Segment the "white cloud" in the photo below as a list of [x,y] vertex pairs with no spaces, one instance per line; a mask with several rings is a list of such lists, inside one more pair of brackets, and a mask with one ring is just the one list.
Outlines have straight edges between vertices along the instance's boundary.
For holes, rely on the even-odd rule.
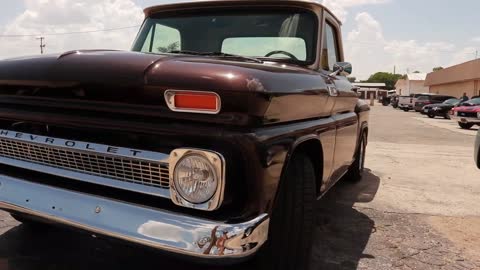
[[[133,26],[141,24],[143,17],[142,9],[130,0],[111,0],[107,1],[89,0],[25,0],[26,10],[3,28],[0,33],[4,35],[18,34],[25,35],[38,35],[42,34],[86,31]],[[47,52],[60,52],[73,49],[111,48],[116,49],[129,49],[138,29],[138,27],[126,30],[62,36],[46,36]],[[39,44],[35,37],[5,38],[0,37],[0,58],[39,53]]]
[[475,59],[477,49],[474,47],[466,47],[454,53],[451,62],[450,61],[449,65],[454,65],[465,62]]
[[422,72],[430,72],[435,66],[448,66],[474,59],[474,47],[459,48],[454,44],[447,42],[421,42],[414,40],[386,40],[383,34],[383,30],[381,24],[368,13],[364,12],[358,14],[355,18],[355,22],[356,28],[346,34],[345,47],[346,60],[352,62],[354,67],[354,76],[361,79],[366,79],[370,75],[379,71],[392,72],[395,65],[397,73],[406,73],[408,69],[411,72],[418,70]]
[[322,4],[328,8],[343,22],[345,22],[347,18],[348,13],[347,9],[356,6],[364,5],[377,4],[384,4],[390,2],[390,0],[323,0]]
[[[459,47],[449,42],[422,42],[414,40],[386,40],[381,23],[368,13],[364,12],[355,15],[355,28],[344,35],[346,60],[352,62],[354,66],[354,75],[362,79],[368,78],[369,75],[378,71],[392,71],[395,64],[399,73],[405,73],[407,68],[411,71],[418,70],[427,72],[436,66],[447,66],[474,59],[476,49],[472,46]],[[141,24],[143,17],[142,9],[131,0],[24,0],[26,10],[4,26],[0,26],[0,35],[17,34],[38,35],[48,33],[56,33],[84,31],[132,26]],[[63,36],[46,36],[47,53],[60,52],[75,49],[109,48],[118,49],[129,49],[138,29],[133,28],[127,30]],[[0,58],[39,54],[39,42],[34,37],[14,38],[0,38]],[[388,3],[392,0],[322,0],[323,4],[330,8],[340,19],[344,20],[349,16],[348,9],[356,6]],[[474,37],[471,42],[480,42],[480,37]]]

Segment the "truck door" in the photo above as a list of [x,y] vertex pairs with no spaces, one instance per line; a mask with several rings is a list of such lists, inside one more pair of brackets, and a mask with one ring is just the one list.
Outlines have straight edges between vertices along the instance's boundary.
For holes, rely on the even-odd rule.
[[[329,184],[333,184],[346,173],[349,167],[353,161],[356,148],[358,132],[358,119],[355,110],[356,104],[358,100],[358,96],[353,90],[352,86],[345,76],[339,75],[334,76],[329,75],[327,81],[330,96],[334,98],[334,106],[332,112],[332,117],[336,125],[335,150],[331,175]],[[342,58],[340,53],[339,28],[334,22],[327,19],[325,24],[322,57],[322,67],[325,73],[330,74],[333,73],[333,64],[341,62]]]

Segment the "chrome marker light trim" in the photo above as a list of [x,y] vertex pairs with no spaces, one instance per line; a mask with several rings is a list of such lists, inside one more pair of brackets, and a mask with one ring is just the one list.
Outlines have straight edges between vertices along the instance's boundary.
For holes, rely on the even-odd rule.
[[[170,110],[177,112],[195,113],[202,114],[219,114],[221,110],[222,104],[220,96],[217,93],[213,92],[202,91],[180,90],[167,90],[164,94],[165,99],[166,103]],[[192,109],[181,109],[176,107],[174,98],[177,93],[191,93],[208,94],[215,95],[217,98],[217,107],[215,111],[210,110]]]
[[202,259],[221,260],[240,260],[253,254],[267,241],[269,222],[268,215],[264,214],[246,221],[234,224],[192,217],[152,208],[122,202],[24,181],[16,178],[0,175],[0,209],[15,213],[20,213],[45,219],[54,222],[71,226],[97,234],[119,239],[182,255],[190,256]]
[[[176,149],[170,153],[170,159],[169,169],[170,179],[170,191],[171,199],[176,205],[206,211],[213,211],[218,209],[221,205],[224,199],[225,179],[225,158],[220,154],[215,152],[197,149],[188,149]],[[211,164],[214,167],[216,175],[218,178],[216,192],[209,201],[199,204],[195,204],[188,201],[183,198],[176,189],[174,177],[175,168],[178,162],[185,156],[189,155],[192,154],[200,155],[206,158]]]

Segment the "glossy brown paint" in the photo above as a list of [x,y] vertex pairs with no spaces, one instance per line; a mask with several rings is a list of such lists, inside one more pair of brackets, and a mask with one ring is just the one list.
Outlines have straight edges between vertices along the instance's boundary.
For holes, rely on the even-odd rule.
[[[320,56],[313,65],[301,66],[283,63],[256,63],[226,60],[214,57],[145,54],[132,52],[98,50],[69,52],[64,54],[0,61],[0,119],[4,125],[20,122],[32,123],[33,127],[57,127],[60,132],[52,128],[48,131],[62,137],[156,151],[168,151],[178,147],[191,147],[215,150],[226,156],[228,166],[226,203],[219,211],[211,213],[190,212],[171,205],[164,206],[176,210],[220,220],[244,219],[271,210],[282,173],[296,149],[306,142],[319,142],[317,165],[321,170],[318,192],[319,197],[341,177],[352,162],[360,133],[368,127],[368,106],[357,104],[358,99],[345,77],[330,77],[327,72],[318,70]],[[166,106],[163,93],[169,89],[214,91],[221,96],[223,106],[220,115],[209,115],[171,112]],[[320,5],[311,1],[246,1],[214,1],[167,5],[146,10],[147,15],[165,11],[199,8],[220,9],[239,5],[290,6],[312,10],[322,23],[324,17],[335,18]],[[339,96],[330,96],[329,87],[337,87]],[[322,39],[320,28],[319,45]]]
[[[49,103],[48,97],[54,96],[51,100],[58,104],[59,108],[71,106],[88,106],[89,102],[103,102],[113,109],[116,105],[119,110],[125,105],[129,105],[133,108],[158,110],[163,113],[163,117],[182,118],[192,118],[197,121],[220,122],[227,124],[242,125],[255,123],[260,124],[267,124],[292,121],[326,116],[331,112],[321,109],[326,105],[326,100],[318,97],[326,94],[325,76],[319,73],[303,67],[278,63],[270,63],[260,64],[201,57],[144,54],[140,53],[116,51],[80,51],[63,55],[56,55],[0,61],[0,99],[5,100],[20,96],[25,103],[30,96],[39,106],[42,102]],[[196,90],[215,91],[221,96],[223,105],[220,115],[207,117],[189,114],[172,113],[167,110],[163,94],[168,89]],[[286,101],[290,104],[298,104],[302,98],[317,109],[307,110],[303,107],[291,106],[288,112],[281,105]],[[57,103],[61,97],[66,103]],[[104,106],[97,106],[99,110],[103,110]],[[81,96],[74,96],[80,90]],[[286,114],[278,114],[279,110]]]

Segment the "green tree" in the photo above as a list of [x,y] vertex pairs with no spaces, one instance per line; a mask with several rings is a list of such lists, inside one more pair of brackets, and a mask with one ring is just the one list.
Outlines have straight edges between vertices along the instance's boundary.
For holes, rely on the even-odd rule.
[[444,68],[440,66],[438,67],[433,68],[433,70],[434,72],[439,71],[444,69]]
[[373,83],[385,83],[386,85],[387,90],[394,90],[396,82],[403,76],[399,74],[395,74],[384,72],[377,72],[369,77],[369,79],[364,82]]
[[415,71],[412,73],[422,73],[419,71]]
[[157,48],[158,52],[165,53],[167,53],[173,51],[179,50],[180,46],[180,42],[177,41],[177,42],[172,43],[168,45],[165,47],[159,47]]

